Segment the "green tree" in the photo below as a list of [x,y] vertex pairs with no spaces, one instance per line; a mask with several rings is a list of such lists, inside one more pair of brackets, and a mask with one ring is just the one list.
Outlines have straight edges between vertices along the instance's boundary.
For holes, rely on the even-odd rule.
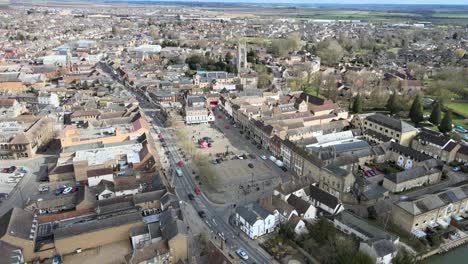
[[345,263],[358,264],[371,264],[375,263],[371,257],[367,254],[361,251],[357,251],[352,257],[351,261]]
[[437,125],[439,125],[441,121],[441,105],[440,101],[438,101],[434,102],[433,107],[429,120],[432,124]]
[[400,248],[398,251],[397,255],[392,259],[392,264],[411,264],[415,263],[415,258],[405,249],[404,248]]
[[354,99],[353,101],[352,110],[354,113],[361,113],[362,111],[362,99],[360,94],[358,94]]
[[344,50],[341,46],[336,40],[332,39],[328,39],[326,40],[321,42],[317,44],[316,51],[316,53],[321,59],[322,64],[326,65],[331,66],[337,63],[341,60],[344,55]]
[[285,238],[291,240],[295,240],[295,235],[296,235],[294,231],[294,227],[292,222],[288,221],[280,226],[279,233],[281,235]]
[[449,110],[447,110],[438,128],[440,132],[444,133],[444,134],[449,132],[452,131],[452,112]]
[[424,120],[423,117],[423,111],[421,102],[421,98],[419,94],[417,94],[412,104],[409,114],[409,116],[412,122],[413,122],[416,124],[418,124]]
[[225,61],[226,63],[230,63],[233,59],[233,56],[231,52],[227,52],[225,56]]
[[386,109],[391,113],[389,114],[394,115],[401,111],[401,106],[397,96],[396,91],[394,91],[390,96],[386,104]]

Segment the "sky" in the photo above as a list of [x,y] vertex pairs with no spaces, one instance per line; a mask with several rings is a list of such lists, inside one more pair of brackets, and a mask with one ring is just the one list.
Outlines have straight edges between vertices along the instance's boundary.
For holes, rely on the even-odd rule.
[[177,1],[192,2],[220,2],[255,3],[287,3],[291,4],[296,3],[320,3],[349,4],[401,4],[405,5],[410,4],[420,4],[429,5],[433,4],[452,5],[468,5],[468,0],[292,0],[294,1],[288,0],[156,0],[159,1],[164,1],[173,2]]

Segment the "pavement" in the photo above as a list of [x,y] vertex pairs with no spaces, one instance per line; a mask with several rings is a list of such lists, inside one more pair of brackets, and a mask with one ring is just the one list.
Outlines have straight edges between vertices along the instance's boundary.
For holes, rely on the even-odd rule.
[[0,204],[0,216],[4,215],[7,212],[14,207],[23,207],[28,201],[29,197],[37,193],[39,184],[38,179],[42,176],[47,175],[47,161],[50,157],[46,155],[38,155],[37,157],[29,159],[17,160],[6,160],[0,161],[0,168],[9,167],[13,165],[17,166],[19,168],[24,165],[27,169],[27,172],[20,181],[11,191],[8,199],[4,201]]

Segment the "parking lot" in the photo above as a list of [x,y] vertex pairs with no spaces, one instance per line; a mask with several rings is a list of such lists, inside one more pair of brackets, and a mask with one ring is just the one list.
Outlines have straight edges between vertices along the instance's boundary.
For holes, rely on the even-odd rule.
[[[190,140],[199,153],[207,157],[212,167],[216,173],[216,180],[215,189],[208,194],[213,201],[222,202],[234,202],[241,204],[254,201],[270,192],[273,189],[281,182],[289,176],[282,171],[271,161],[267,159],[268,155],[268,151],[259,149],[248,140],[238,133],[238,129],[225,118],[221,113],[217,114],[215,124],[205,124],[185,126],[181,128],[186,138]],[[191,158],[186,153],[182,152],[188,163]],[[200,140],[205,142],[200,145]]]
[[7,172],[6,170],[10,168],[11,167],[0,167],[0,193],[2,193],[9,194],[21,180],[23,176],[24,178],[25,172],[20,172],[20,168],[17,168],[13,171]]

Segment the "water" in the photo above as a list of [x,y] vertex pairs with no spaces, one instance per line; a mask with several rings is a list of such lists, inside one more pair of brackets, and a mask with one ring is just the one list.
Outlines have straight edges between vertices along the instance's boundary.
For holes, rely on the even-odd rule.
[[455,264],[462,263],[467,263],[468,255],[468,244],[466,244],[441,255],[436,255],[424,261],[423,260],[423,264],[446,264],[451,263]]

